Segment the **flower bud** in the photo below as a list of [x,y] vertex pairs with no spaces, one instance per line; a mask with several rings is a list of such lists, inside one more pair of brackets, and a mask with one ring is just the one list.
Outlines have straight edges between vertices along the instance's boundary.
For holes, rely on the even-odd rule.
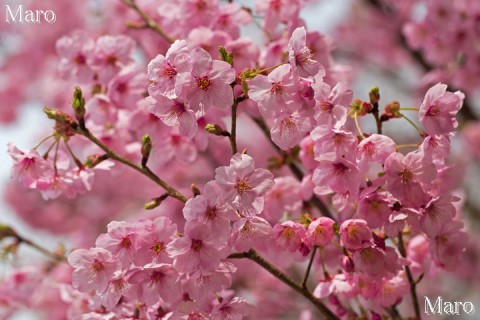
[[350,273],[354,272],[354,263],[352,259],[348,256],[342,256],[341,261],[341,267],[345,272]]
[[222,46],[219,47],[219,52],[222,60],[230,64],[231,65],[233,65],[233,58],[232,53],[228,51]]
[[147,134],[145,134],[142,139],[142,148],[141,146],[142,159],[141,164],[142,162],[142,167],[146,167],[146,165],[148,161],[152,147],[152,142],[150,136]]
[[390,119],[393,118],[401,118],[402,116],[402,114],[400,112],[400,103],[396,101],[392,101],[385,106],[385,108],[382,113],[382,118]]
[[144,208],[147,210],[151,210],[157,207],[168,197],[168,193],[164,193],[164,194],[157,198],[152,199],[152,200],[145,204]]
[[78,87],[76,87],[74,93],[73,97],[72,106],[74,110],[75,115],[80,124],[81,127],[84,127],[84,120],[86,112],[85,107],[85,100],[83,97],[82,90]]
[[379,102],[380,97],[379,88],[377,86],[370,88],[369,96],[370,102],[371,104],[375,104]]
[[213,134],[219,136],[230,136],[229,132],[225,130],[218,125],[214,124],[207,124],[205,127],[205,129],[208,133]]
[[0,240],[1,240],[8,237],[17,237],[17,235],[15,231],[9,226],[1,224],[0,225]]

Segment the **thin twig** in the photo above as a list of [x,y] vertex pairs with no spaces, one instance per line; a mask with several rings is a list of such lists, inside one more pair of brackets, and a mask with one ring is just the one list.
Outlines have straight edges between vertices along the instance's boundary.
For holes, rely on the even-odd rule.
[[339,320],[339,318],[321,301],[314,296],[309,290],[305,288],[300,284],[294,281],[284,273],[276,267],[259,255],[254,249],[251,249],[247,252],[237,253],[231,254],[228,258],[234,259],[245,258],[249,259],[255,262],[266,270],[274,276],[302,295],[307,299],[322,313],[325,318],[323,319],[335,320]]
[[[405,266],[405,269],[407,277],[410,287],[410,292],[414,307],[416,318],[417,320],[421,320],[420,308],[416,291],[416,286],[417,284],[414,280],[410,269],[409,266]],[[401,231],[398,236],[398,247],[399,251],[403,258],[406,258],[406,252],[404,243]]]
[[301,285],[304,288],[306,288],[306,286],[311,269],[314,259],[317,250],[317,246],[314,246],[312,250],[309,262],[303,279]]
[[107,154],[109,158],[115,160],[128,166],[141,173],[160,186],[167,191],[168,195],[184,203],[189,199],[185,196],[160,178],[147,167],[142,167],[127,159],[119,155],[112,150],[97,138],[93,136],[89,130],[84,130],[78,129],[77,133],[85,137],[92,142],[102,149]]
[[66,257],[63,255],[57,254],[53,252],[52,252],[45,248],[35,243],[30,240],[26,239],[21,236],[17,234],[16,236],[15,236],[19,244],[23,243],[35,249],[46,256],[56,261],[65,261]]
[[231,108],[231,122],[232,120],[231,127],[231,131],[229,137],[230,142],[232,151],[233,156],[234,155],[238,152],[237,150],[236,135],[236,131],[237,113],[238,103],[239,103],[237,99],[236,98]]
[[173,43],[175,40],[171,37],[149,16],[142,10],[138,7],[134,0],[121,0],[123,3],[138,13],[139,16],[143,19],[146,24],[147,27],[153,30],[170,43]]

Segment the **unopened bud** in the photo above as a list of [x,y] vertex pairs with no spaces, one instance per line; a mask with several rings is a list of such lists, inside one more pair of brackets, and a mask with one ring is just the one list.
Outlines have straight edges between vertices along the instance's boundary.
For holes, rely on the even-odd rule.
[[1,224],[0,225],[0,240],[1,240],[8,237],[17,237],[17,233],[9,226]]
[[219,47],[219,52],[222,60],[230,64],[231,65],[233,65],[233,58],[232,53],[228,51],[222,46]]
[[142,157],[142,167],[146,167],[146,165],[148,161],[152,147],[152,142],[150,136],[147,134],[145,134],[142,139],[142,145],[141,149]]
[[354,272],[354,263],[352,259],[348,256],[342,256],[341,261],[341,267],[345,272],[350,273]]
[[85,100],[83,97],[82,91],[79,87],[75,87],[75,89],[73,97],[72,106],[74,110],[75,115],[77,119],[81,125],[82,128],[84,124],[85,113],[86,115],[85,104]]
[[355,114],[358,116],[363,116],[370,112],[372,108],[372,106],[370,103],[366,102],[363,101],[359,99],[355,99],[350,105],[350,107],[354,110],[354,114]]
[[379,102],[380,98],[379,88],[376,86],[371,88],[369,94],[370,102],[371,104],[375,104]]
[[401,118],[402,116],[402,114],[400,112],[400,103],[396,101],[392,101],[386,105],[382,113],[382,118],[388,118],[386,119],[397,118]]
[[207,124],[205,127],[205,129],[208,133],[213,134],[219,136],[230,136],[230,133],[222,128],[218,125],[214,124]]
[[201,194],[201,192],[199,188],[194,184],[192,182],[191,187],[191,189],[194,196],[195,197]]
[[157,198],[152,199],[152,200],[147,203],[146,203],[144,208],[147,210],[151,210],[157,207],[168,197],[168,193],[166,193]]

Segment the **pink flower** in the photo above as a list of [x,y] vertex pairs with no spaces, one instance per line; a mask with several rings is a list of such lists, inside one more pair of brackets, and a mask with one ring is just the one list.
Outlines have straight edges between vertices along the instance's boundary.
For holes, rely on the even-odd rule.
[[463,252],[464,252],[468,241],[468,235],[462,230],[463,223],[459,221],[450,221],[435,237],[430,243],[430,251],[433,259],[436,265],[449,271],[453,271],[457,269]]
[[365,220],[357,219],[351,219],[344,221],[340,227],[340,236],[341,244],[346,248],[350,250],[356,250],[372,246],[372,232]]
[[120,70],[123,67],[133,62],[132,55],[135,47],[135,43],[133,39],[124,35],[118,35],[114,36],[106,35],[98,38],[95,45],[95,49],[92,55],[91,54],[87,63],[97,70],[97,74],[100,81],[105,84],[109,82]]
[[72,279],[73,286],[80,291],[87,292],[94,290],[98,292],[102,292],[107,289],[108,283],[113,277],[115,272],[120,269],[119,261],[108,251],[102,248],[92,248],[88,250],[84,249],[79,249],[74,251],[69,255],[68,260],[69,264],[74,268]]
[[306,45],[306,31],[304,27],[296,28],[293,32],[289,42],[289,61],[292,66],[299,76],[305,78],[316,75],[322,67],[321,67],[320,63],[312,59],[313,55],[310,49]]
[[61,77],[68,80],[77,81],[83,84],[91,82],[93,80],[94,72],[87,63],[87,61],[90,57],[94,49],[94,42],[84,31],[75,31],[69,36],[65,36],[59,39],[56,43],[56,50],[61,59],[58,67]]
[[314,149],[316,158],[317,160],[322,158],[324,154],[335,153],[338,158],[345,158],[352,162],[355,162],[355,155],[354,151],[357,147],[358,143],[357,137],[350,132],[339,129],[334,129],[323,126],[317,126],[310,134],[311,138],[316,141]]
[[[228,3],[220,7],[220,11],[217,15],[212,25],[212,30],[220,30],[225,32],[229,34],[232,38],[237,39],[240,35],[240,25],[245,25],[249,24],[252,20],[252,16],[246,11],[242,8],[241,4],[236,2],[231,2],[233,3]],[[236,60],[237,55],[234,55]]]
[[219,266],[214,271],[203,271],[198,269],[189,275],[188,280],[183,283],[185,290],[192,299],[203,299],[211,294],[212,291],[219,292],[232,286],[232,275],[237,269],[232,263],[226,262],[221,262]]
[[165,56],[158,54],[148,65],[148,76],[150,83],[148,89],[149,95],[164,95],[169,98],[175,98],[175,82],[178,74],[177,70],[177,66],[186,64],[190,59],[188,55],[189,49],[185,40],[176,40],[168,50]]
[[366,192],[360,196],[358,203],[357,216],[362,219],[368,222],[369,226],[373,228],[378,228],[382,226],[389,221],[389,217],[391,212],[390,206],[392,202],[391,196],[389,197],[387,192],[379,192],[376,191],[372,192]]
[[226,201],[231,202],[233,207],[240,211],[241,214],[248,216],[256,215],[263,207],[264,201],[262,197],[274,186],[273,176],[270,171],[263,169],[255,169],[255,164],[253,158],[248,155],[236,153],[230,160],[230,166],[226,166],[218,167],[215,171],[215,180],[220,187],[223,188],[223,194]]
[[165,303],[171,303],[180,300],[182,291],[177,283],[178,273],[170,264],[149,264],[134,273],[129,277],[128,282],[133,285],[139,288],[140,293],[134,297],[138,299],[138,300],[145,303],[150,306],[152,306],[158,303],[160,299]]
[[175,91],[179,98],[189,102],[194,111],[199,109],[205,111],[212,107],[223,109],[230,107],[233,103],[233,90],[229,85],[235,81],[235,71],[227,62],[216,60],[212,60],[211,56],[204,49],[199,48],[193,49],[190,54],[192,61],[191,69],[181,69],[175,84]]
[[334,232],[333,227],[335,223],[332,219],[325,217],[320,217],[309,224],[307,232],[306,239],[307,244],[311,247],[316,246],[325,246],[331,242],[334,236]]
[[288,64],[284,64],[273,70],[268,76],[260,75],[257,76],[248,82],[249,90],[249,98],[254,101],[258,102],[260,110],[263,116],[267,118],[271,118],[276,117],[283,112],[295,112],[298,108],[298,99],[297,97],[299,85],[295,79],[292,72],[292,67]]
[[155,95],[149,100],[151,104],[148,109],[152,113],[161,119],[163,123],[169,126],[177,126],[180,134],[188,138],[193,138],[197,132],[198,128],[197,120],[194,112],[189,107],[188,103],[178,99],[170,99],[162,95]]
[[101,299],[102,305],[106,307],[108,310],[112,310],[118,303],[121,298],[129,294],[131,289],[132,289],[132,285],[128,282],[127,283],[128,276],[126,272],[119,272],[117,271],[113,278],[109,281],[107,289],[101,294]]
[[252,313],[253,309],[252,305],[248,304],[246,300],[236,297],[232,299],[223,299],[222,302],[215,301],[213,308],[210,314],[212,320],[226,320],[224,319],[233,320],[239,320],[243,319]]
[[221,258],[226,257],[226,252],[225,247],[218,243],[217,238],[200,225],[195,225],[186,230],[185,235],[177,238],[167,245],[167,251],[170,257],[174,258],[174,266],[179,272],[186,273],[190,273],[197,269],[204,271],[211,271],[218,267]]
[[138,247],[139,237],[138,232],[134,226],[124,221],[112,221],[107,226],[108,233],[99,235],[96,241],[96,246],[107,250],[113,253],[119,259],[123,266],[127,268],[133,260],[134,254]]
[[456,115],[462,106],[465,97],[463,93],[459,91],[454,93],[445,91],[447,90],[447,85],[439,83],[428,90],[419,110],[419,118],[426,132],[430,135],[440,135],[453,133],[458,124],[455,118]]
[[177,226],[169,219],[165,217],[159,217],[154,220],[141,220],[136,223],[136,227],[141,238],[141,239],[138,243],[138,247],[135,253],[135,264],[142,265],[149,263],[168,263],[173,262],[166,251],[168,243],[171,242],[177,231]]
[[313,295],[320,299],[330,296],[332,294],[344,294],[354,290],[354,286],[349,276],[341,273],[337,274],[331,279],[320,280],[320,281],[314,290]]
[[234,249],[238,251],[247,251],[251,248],[254,248],[255,245],[265,240],[270,236],[272,232],[272,228],[270,224],[265,220],[257,216],[242,218],[236,221],[233,226],[232,231],[230,242]]
[[148,83],[146,75],[138,70],[134,66],[125,68],[108,83],[108,96],[117,108],[134,110],[137,106],[137,102],[143,98],[145,94],[145,87]]
[[203,193],[187,201],[183,210],[183,214],[188,224],[195,224],[200,225],[220,239],[226,239],[230,233],[230,221],[238,218],[233,209],[226,203],[222,201],[222,189],[217,185],[215,181],[210,181],[205,185]]
[[389,155],[396,152],[396,145],[394,141],[390,138],[384,135],[373,134],[368,137],[362,140],[358,145],[357,154],[357,158],[359,161],[372,162],[383,164]]
[[390,155],[386,160],[384,166],[385,172],[387,176],[387,190],[391,192],[393,196],[399,199],[403,203],[414,207],[418,207],[426,201],[427,196],[422,187],[421,182],[430,182],[435,178],[436,172],[434,165],[430,163],[423,161],[423,154],[419,152],[410,152],[405,156],[397,152]]
[[162,167],[174,159],[179,161],[180,163],[189,164],[193,163],[197,157],[198,154],[195,145],[192,140],[185,137],[177,133],[176,130],[171,130],[168,133],[161,135],[157,138],[153,138],[152,145],[153,145],[150,157],[150,161],[158,167]]
[[375,279],[385,276],[398,274],[402,267],[401,262],[395,250],[391,247],[386,247],[385,251],[375,246],[373,247],[368,247],[358,250],[353,253],[353,259],[355,266],[355,272],[364,273]]
[[292,114],[284,113],[279,115],[274,118],[274,122],[271,131],[271,138],[273,142],[283,150],[288,150],[296,145],[300,142],[302,138],[306,136],[313,127],[313,120],[309,117],[304,115],[299,112],[295,112]]
[[302,203],[300,193],[300,182],[296,179],[290,176],[286,176],[273,179],[275,183],[271,191],[268,192],[265,197],[265,206],[263,212],[267,217],[269,221],[277,221],[282,217],[284,212],[287,212],[293,215],[298,214],[302,206]]
[[345,124],[347,117],[347,107],[351,103],[353,96],[353,92],[349,87],[347,83],[343,81],[336,84],[333,90],[328,84],[318,81],[312,84],[315,95],[315,99],[317,102],[315,118],[318,125],[330,128],[339,128]]
[[318,166],[313,175],[312,180],[316,187],[315,192],[319,194],[325,194],[333,192],[342,193],[346,193],[348,192],[352,195],[357,195],[361,180],[361,176],[358,167],[353,163],[342,157],[337,157],[337,155],[333,153],[323,155],[318,160]]
[[420,210],[422,215],[420,220],[422,229],[429,238],[433,238],[443,230],[453,219],[456,213],[456,210],[452,202],[452,198],[449,194],[448,196],[443,196],[432,199],[425,207],[426,208]]
[[287,221],[285,222],[276,224],[273,229],[273,235],[275,239],[279,246],[286,250],[293,252],[299,250],[302,244],[306,234],[306,230],[301,224],[291,221]]
[[18,180],[26,187],[35,188],[37,180],[45,176],[53,175],[53,164],[41,157],[35,149],[28,150],[26,153],[19,150],[14,144],[8,143],[8,152],[14,162],[11,171],[11,177]]

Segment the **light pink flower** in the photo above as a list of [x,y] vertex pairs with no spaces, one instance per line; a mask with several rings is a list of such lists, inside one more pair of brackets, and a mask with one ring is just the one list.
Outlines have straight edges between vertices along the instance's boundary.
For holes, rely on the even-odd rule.
[[67,80],[77,81],[82,84],[91,82],[93,80],[94,72],[87,63],[87,62],[94,50],[94,42],[84,31],[75,31],[69,36],[64,36],[56,41],[56,50],[61,59],[58,69],[61,77]]
[[257,216],[242,218],[236,221],[233,226],[232,231],[230,242],[234,249],[241,252],[243,251],[247,251],[252,248],[257,244],[268,238],[272,233],[272,228],[270,224],[265,220]]
[[423,161],[423,154],[419,152],[410,152],[405,156],[397,152],[390,155],[386,160],[384,166],[385,172],[387,176],[387,190],[391,192],[393,196],[399,199],[403,203],[414,207],[418,207],[426,202],[427,195],[422,187],[421,182],[425,183],[430,182],[435,178],[436,174],[435,166],[427,161]]
[[273,179],[275,183],[271,191],[268,192],[265,197],[265,204],[263,212],[267,217],[269,221],[278,221],[283,215],[285,211],[292,215],[298,214],[302,204],[300,193],[300,182],[296,179],[290,176],[286,176]]
[[139,288],[140,293],[134,297],[138,299],[138,300],[145,303],[150,306],[152,306],[158,303],[160,299],[167,303],[171,303],[180,300],[182,291],[177,283],[178,273],[170,264],[149,264],[142,268],[142,269],[135,272],[129,277],[128,282],[133,285]]
[[365,220],[357,219],[351,219],[343,222],[340,228],[340,236],[341,244],[346,248],[350,250],[356,250],[372,246],[372,232]]
[[214,303],[213,309],[210,314],[212,320],[239,320],[243,319],[248,316],[253,312],[253,306],[248,303],[245,299],[235,297],[232,299],[222,299],[222,303],[217,300]]
[[132,225],[124,221],[112,221],[107,226],[108,233],[99,235],[96,241],[96,246],[108,250],[117,257],[125,268],[127,268],[133,260],[134,253],[137,249],[140,240],[137,229]]
[[430,135],[440,135],[452,133],[458,125],[457,120],[454,118],[462,106],[465,97],[463,93],[459,91],[454,93],[445,91],[447,90],[447,85],[439,83],[428,90],[419,110],[419,118],[426,132]]
[[72,276],[72,283],[75,288],[83,292],[88,292],[94,290],[101,293],[107,289],[108,283],[113,277],[115,272],[121,268],[118,259],[108,251],[102,248],[92,248],[88,250],[84,249],[79,249],[74,251],[69,255],[68,260],[69,263],[74,269]]
[[378,228],[389,222],[389,218],[391,211],[390,206],[392,202],[391,196],[389,197],[387,192],[379,192],[375,191],[373,192],[366,192],[360,196],[358,203],[358,207],[357,212],[358,218],[363,219],[368,222],[369,226],[373,228]]
[[155,95],[148,100],[152,103],[148,108],[149,111],[154,114],[162,120],[162,122],[169,126],[177,126],[180,134],[188,138],[193,138],[197,132],[198,128],[197,120],[194,112],[190,110],[188,102],[184,102],[179,99],[170,99],[163,95]]
[[342,193],[349,193],[352,195],[357,195],[361,180],[361,176],[358,167],[353,163],[342,157],[337,157],[337,155],[333,153],[328,154],[322,155],[322,157],[317,159],[319,163],[313,174],[312,180],[316,187],[315,192],[319,194],[325,194],[333,192]]
[[334,236],[334,232],[333,227],[335,223],[332,219],[325,217],[320,217],[309,224],[306,236],[306,242],[310,247],[317,246],[325,246],[331,242]]
[[298,108],[298,95],[299,83],[295,79],[292,72],[292,67],[288,64],[284,64],[274,69],[268,76],[260,75],[257,76],[248,82],[249,90],[249,98],[254,101],[258,102],[260,110],[263,116],[267,118],[272,118],[277,116],[283,112],[295,112]]
[[16,146],[9,142],[8,147],[8,152],[14,162],[11,171],[11,178],[19,180],[25,187],[34,188],[36,187],[36,181],[44,176],[48,176],[53,174],[53,164],[46,160],[34,149],[29,150],[26,152],[19,150]]
[[178,74],[177,70],[177,66],[182,66],[189,63],[190,56],[188,55],[189,49],[185,40],[176,40],[168,50],[165,56],[158,54],[148,65],[148,76],[150,83],[148,89],[149,95],[164,95],[169,98],[175,98],[175,82]]
[[212,30],[221,30],[229,34],[232,38],[237,39],[240,35],[240,25],[247,25],[252,21],[252,17],[247,11],[243,9],[241,4],[236,2],[231,2],[233,3],[228,3],[221,6],[220,10],[212,24]]
[[92,66],[96,71],[100,82],[106,84],[124,67],[133,61],[132,57],[135,46],[135,43],[133,39],[124,35],[105,35],[97,39],[94,52],[89,57],[88,64]]
[[330,128],[340,128],[345,124],[347,117],[347,108],[351,102],[353,97],[353,92],[349,87],[347,83],[343,81],[338,83],[332,89],[328,84],[318,81],[312,84],[315,95],[315,99],[317,102],[315,118],[318,125]]
[[454,271],[458,267],[462,254],[465,250],[468,241],[468,237],[465,231],[462,230],[463,226],[463,223],[459,221],[450,221],[450,223],[446,224],[442,230],[430,242],[430,251],[433,259],[436,265],[449,271]]
[[445,227],[448,224],[452,221],[456,213],[456,210],[452,202],[452,198],[450,195],[446,196],[447,195],[439,197],[430,200],[426,206],[419,211],[422,215],[420,221],[422,230],[429,238],[433,238],[441,232]]
[[283,150],[288,150],[298,144],[301,140],[313,127],[313,120],[309,117],[299,112],[294,112],[293,114],[283,113],[275,117],[271,131],[271,138],[273,142]]
[[310,49],[306,45],[306,31],[304,27],[301,27],[294,30],[291,37],[289,41],[289,60],[290,64],[294,67],[295,72],[301,77],[305,78],[316,75],[322,67],[319,62],[312,59],[313,55]]
[[223,109],[230,107],[233,103],[233,91],[229,84],[234,82],[236,74],[234,69],[226,62],[218,60],[212,60],[211,56],[204,49],[198,48],[192,50],[190,54],[192,61],[191,69],[179,70],[181,72],[177,77],[175,85],[175,91],[178,97],[187,101],[194,110],[201,110],[205,111],[212,107]]
[[386,247],[385,251],[375,246],[357,250],[353,254],[353,259],[355,266],[355,272],[364,273],[375,279],[379,279],[384,276],[395,275],[402,269],[401,261],[396,252],[392,247]]
[[117,108],[133,110],[137,107],[137,102],[143,98],[145,94],[145,88],[148,83],[147,75],[135,68],[135,66],[131,67],[126,67],[109,82],[108,87],[108,96]]
[[200,225],[196,225],[186,230],[185,235],[177,238],[167,245],[167,251],[170,257],[174,258],[174,266],[180,273],[190,273],[197,269],[204,271],[212,271],[216,269],[220,263],[220,259],[226,257],[226,251],[223,244],[219,244],[215,235],[211,233]]
[[255,168],[255,164],[253,158],[248,155],[236,153],[230,160],[230,166],[226,166],[218,167],[215,171],[215,180],[220,187],[223,188],[223,193],[225,200],[231,202],[233,207],[240,211],[241,214],[248,216],[256,215],[263,207],[264,201],[262,197],[274,186],[273,176],[270,171],[263,169]]
[[159,217],[154,220],[140,220],[135,224],[141,238],[138,242],[138,247],[135,253],[135,264],[140,265],[151,263],[171,263],[172,259],[168,255],[167,250],[167,245],[171,242],[177,231],[177,226],[169,219],[165,217]]
[[226,239],[230,234],[230,221],[238,218],[235,213],[234,209],[222,200],[222,189],[217,185],[215,181],[210,181],[205,185],[203,193],[187,201],[183,210],[183,214],[188,224],[196,224],[203,227],[220,239]]
[[373,134],[368,137],[364,139],[358,144],[357,155],[357,159],[361,162],[374,162],[378,163],[383,164],[388,156],[396,151],[396,145],[394,141],[390,138],[388,136],[376,134]]
[[306,230],[301,224],[291,221],[287,221],[285,222],[276,224],[273,229],[273,235],[275,239],[279,246],[285,250],[290,250],[288,251],[294,252],[300,249],[306,234]]

